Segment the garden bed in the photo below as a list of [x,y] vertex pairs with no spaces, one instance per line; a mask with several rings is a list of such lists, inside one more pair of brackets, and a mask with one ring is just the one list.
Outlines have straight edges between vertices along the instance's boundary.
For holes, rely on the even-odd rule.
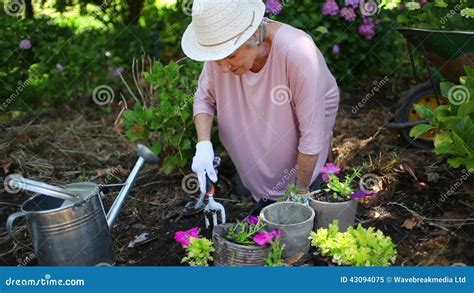
[[[351,113],[352,106],[360,101],[362,97],[343,98],[335,130],[333,143],[337,164],[343,166],[357,166],[364,162],[369,162],[368,171],[382,177],[384,192],[372,198],[362,200],[359,205],[356,222],[360,222],[365,226],[374,226],[390,236],[397,245],[398,255],[395,265],[451,265],[457,263],[474,265],[473,237],[474,225],[459,225],[463,222],[438,220],[473,218],[473,180],[464,181],[449,197],[441,198],[464,175],[461,171],[450,168],[447,163],[430,152],[407,148],[399,139],[397,134],[381,127],[388,112],[381,105],[390,106],[393,100],[371,101],[355,114]],[[4,177],[12,172],[20,172],[25,176],[52,182],[68,182],[91,181],[99,183],[112,183],[124,181],[136,159],[134,145],[120,136],[120,126],[113,127],[116,113],[107,114],[96,110],[81,114],[67,107],[44,113],[37,117],[25,117],[18,121],[0,127],[0,158],[3,162],[0,174]],[[181,209],[191,197],[181,188],[181,180],[190,170],[168,176],[158,174],[159,166],[146,166],[139,175],[137,182],[121,213],[112,233],[118,257],[117,265],[179,265],[184,251],[174,240],[174,232],[196,226],[204,227],[202,214],[186,217],[179,216]],[[18,210],[18,205],[28,198],[27,193],[9,194],[2,190],[0,194],[0,265],[38,265],[29,243],[24,223],[18,222],[14,233],[21,243],[13,243],[4,230],[6,217]],[[246,216],[252,205],[252,200],[239,198],[232,192],[231,179],[234,171],[229,160],[224,160],[221,173],[219,201],[225,205],[230,223]],[[130,242],[143,233],[148,233],[148,239],[133,247],[128,247]],[[105,201],[108,207],[113,201],[114,193],[107,193]],[[205,231],[204,235],[210,239],[210,231]],[[302,265],[312,265],[311,261]]]

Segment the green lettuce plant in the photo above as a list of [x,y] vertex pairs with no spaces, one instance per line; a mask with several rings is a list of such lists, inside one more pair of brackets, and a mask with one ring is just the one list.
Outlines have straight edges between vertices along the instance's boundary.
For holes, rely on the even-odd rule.
[[448,156],[448,162],[452,167],[457,168],[463,165],[469,169],[474,169],[474,68],[465,67],[466,76],[460,78],[460,85],[455,85],[450,82],[442,82],[440,86],[442,95],[449,98],[449,105],[441,105],[433,110],[428,107],[421,104],[415,105],[416,109],[422,117],[428,120],[428,123],[417,125],[411,129],[410,136],[417,138],[430,131],[435,132],[434,145],[434,152],[438,155],[444,155]]
[[329,257],[333,263],[340,265],[359,266],[387,266],[391,264],[395,261],[397,252],[394,244],[389,236],[385,236],[380,230],[375,231],[374,227],[364,228],[359,224],[357,228],[349,227],[347,232],[339,232],[338,221],[336,218],[328,229],[322,228],[315,232],[311,232],[309,239],[311,240],[311,245],[318,249],[318,253],[325,257]]
[[190,238],[190,244],[186,248],[186,255],[182,258],[181,262],[187,262],[191,266],[208,266],[208,262],[213,260],[212,253],[214,250],[212,242],[206,238]]

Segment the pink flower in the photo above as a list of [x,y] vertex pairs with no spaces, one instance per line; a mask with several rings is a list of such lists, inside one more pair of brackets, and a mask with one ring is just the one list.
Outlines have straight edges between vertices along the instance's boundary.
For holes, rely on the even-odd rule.
[[274,239],[280,237],[282,233],[281,230],[277,230],[279,229],[269,232],[263,231],[259,233],[253,237],[253,241],[257,244],[261,246],[266,245],[272,241]]
[[420,0],[420,5],[422,6],[428,2],[428,0]]
[[322,11],[323,15],[337,15],[339,11],[339,7],[335,0],[327,0],[323,5],[323,7]]
[[183,248],[186,248],[190,243],[190,238],[198,238],[199,236],[199,228],[197,227],[184,231],[180,231],[176,232],[174,237],[177,242],[181,244]]
[[338,44],[334,44],[336,45],[333,45],[332,49],[332,53],[336,55],[340,53],[340,46]]
[[263,231],[253,237],[253,241],[257,244],[261,246],[265,245],[272,241],[273,239],[273,234]]
[[247,217],[243,220],[250,224],[255,225],[257,224],[259,220],[258,217],[254,216],[249,216]]
[[271,235],[272,233],[273,239],[281,237],[282,233],[282,231],[278,229],[275,230],[270,232]]
[[345,0],[345,5],[348,6],[352,6],[353,8],[357,8],[359,5],[360,0]]
[[340,16],[346,18],[344,19],[351,22],[354,21],[356,19],[356,15],[353,8],[349,7],[345,7],[340,10]]
[[332,163],[328,163],[323,167],[321,168],[320,172],[322,175],[323,180],[325,183],[329,182],[329,175],[331,174],[336,175],[340,173],[341,169],[341,168]]

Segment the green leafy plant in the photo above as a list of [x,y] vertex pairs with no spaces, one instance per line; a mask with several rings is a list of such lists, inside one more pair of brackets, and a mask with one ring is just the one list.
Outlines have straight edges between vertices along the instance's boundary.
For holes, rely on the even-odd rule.
[[322,228],[316,232],[312,231],[309,238],[311,241],[311,245],[318,249],[317,253],[325,257],[329,257],[333,263],[340,265],[361,266],[387,266],[391,264],[395,261],[397,252],[393,243],[390,237],[385,235],[379,230],[375,231],[374,227],[364,228],[359,224],[357,228],[349,227],[347,232],[339,232],[338,221],[336,218],[328,229]]
[[398,25],[415,28],[445,30],[471,30],[474,26],[474,10],[471,4],[466,0],[439,0],[429,1],[407,0],[397,1],[391,7],[398,11],[397,21]]
[[271,250],[266,259],[265,258],[266,264],[266,266],[284,266],[286,265],[284,261],[283,256],[284,244],[281,243],[281,238],[277,238],[271,242]]
[[254,245],[255,243],[253,237],[262,231],[265,226],[265,224],[256,217],[253,216],[243,221],[237,221],[237,223],[231,227],[229,227],[225,238],[230,241],[240,244],[249,245]]
[[214,260],[211,254],[214,250],[212,241],[205,238],[201,238],[199,234],[200,230],[197,226],[188,230],[182,231],[177,231],[174,237],[176,241],[182,245],[182,247],[186,249],[186,255],[182,258],[181,262],[187,262],[191,266],[208,266],[208,262]]
[[212,253],[214,250],[212,241],[205,238],[191,238],[190,243],[186,248],[186,256],[182,258],[181,262],[187,262],[191,266],[208,266],[208,262],[213,260]]
[[[168,174],[177,168],[181,168],[188,164],[193,157],[196,133],[193,123],[193,98],[196,88],[202,64],[187,59],[181,64],[171,62],[165,66],[158,62],[153,63],[152,72],[145,72],[144,76],[147,83],[155,88],[156,96],[146,97],[146,105],[142,102],[136,101],[133,110],[124,111],[124,119],[127,138],[133,142],[142,141],[152,146],[152,151],[163,158],[163,171]],[[214,126],[212,137],[216,137],[217,128]],[[219,143],[215,142],[217,148]]]
[[460,85],[455,85],[449,82],[444,82],[440,84],[441,93],[444,97],[448,97],[450,103],[447,105],[441,105],[433,110],[428,107],[421,104],[415,105],[416,109],[422,117],[428,120],[428,124],[419,124],[412,128],[410,132],[410,136],[417,138],[430,131],[435,132],[434,145],[434,152],[438,155],[445,155],[449,157],[448,162],[452,167],[457,168],[463,165],[469,169],[474,169],[474,68],[465,67],[466,74],[468,75],[460,78]]

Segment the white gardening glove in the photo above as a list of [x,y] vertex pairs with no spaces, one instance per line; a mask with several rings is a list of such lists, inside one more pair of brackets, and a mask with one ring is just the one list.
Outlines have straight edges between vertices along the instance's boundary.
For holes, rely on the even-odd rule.
[[202,141],[196,144],[196,152],[193,158],[192,166],[192,170],[197,174],[199,182],[200,188],[202,194],[206,192],[206,173],[212,182],[217,182],[217,175],[213,165],[214,157],[214,153],[212,143],[209,141]]

